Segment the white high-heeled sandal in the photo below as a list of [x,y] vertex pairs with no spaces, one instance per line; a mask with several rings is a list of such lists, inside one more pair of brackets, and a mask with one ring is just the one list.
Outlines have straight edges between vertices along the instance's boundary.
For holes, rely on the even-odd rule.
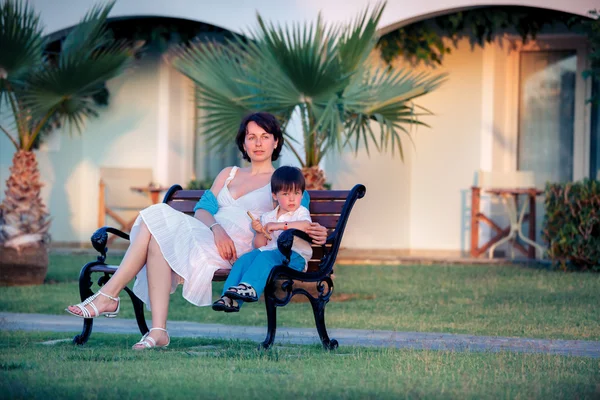
[[[104,316],[108,318],[113,318],[117,316],[120,310],[120,297],[113,297],[102,292],[103,291],[98,291],[93,295],[89,297],[81,303],[74,305],[80,309],[82,313],[80,314],[74,313],[67,308],[64,310],[75,316],[82,318],[95,318],[100,316]],[[115,311],[104,312],[100,313],[98,309],[93,302],[100,294],[114,301],[117,301],[117,307]],[[93,314],[85,307],[89,305],[93,310]]]
[[[167,330],[162,328],[151,328],[148,333],[142,336],[139,342],[138,342],[131,347],[135,350],[140,350],[152,348],[165,348],[169,346],[170,342],[170,336]],[[168,341],[166,345],[161,346],[157,346],[155,340],[148,335],[154,330],[158,330],[167,333]],[[145,346],[141,348],[135,346],[142,345]]]

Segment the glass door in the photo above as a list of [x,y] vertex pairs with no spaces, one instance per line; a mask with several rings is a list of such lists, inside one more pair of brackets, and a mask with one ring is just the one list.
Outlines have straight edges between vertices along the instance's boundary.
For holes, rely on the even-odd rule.
[[552,50],[548,51],[524,51],[520,53],[519,72],[519,103],[517,165],[519,170],[534,171],[536,178],[536,186],[543,187],[546,182],[565,182],[574,180],[574,162],[576,87],[578,63],[576,50]]
[[205,128],[202,124],[203,111],[198,108],[198,96],[195,96],[195,115],[194,119],[195,123],[194,148],[194,179],[201,185],[203,189],[208,189],[218,174],[223,168],[236,165],[237,166],[241,165],[242,160],[238,149],[233,140],[231,141],[231,145],[222,151],[218,151],[210,146],[205,137]]

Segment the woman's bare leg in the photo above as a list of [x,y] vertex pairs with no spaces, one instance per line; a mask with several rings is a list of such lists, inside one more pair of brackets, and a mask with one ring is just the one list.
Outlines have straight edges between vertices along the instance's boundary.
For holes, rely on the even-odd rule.
[[[152,327],[166,329],[167,316],[168,312],[170,296],[172,270],[164,258],[158,244],[152,236],[148,246],[148,252],[146,264],[148,284],[148,290],[152,313]],[[167,333],[159,330],[152,330],[149,334],[155,341],[157,346],[163,346],[167,344],[169,340]],[[143,345],[139,345],[138,348],[146,348]]]
[[[152,236],[146,225],[142,219],[138,234],[128,248],[124,257],[119,267],[107,283],[101,289],[103,293],[113,297],[118,297],[120,292],[139,272],[143,267],[148,256],[148,245]],[[116,302],[104,296],[98,296],[93,302],[100,312],[111,311],[115,311],[117,306]],[[77,307],[69,305],[68,309],[77,314],[81,315],[81,310]],[[93,316],[94,312],[90,305],[87,307]]]

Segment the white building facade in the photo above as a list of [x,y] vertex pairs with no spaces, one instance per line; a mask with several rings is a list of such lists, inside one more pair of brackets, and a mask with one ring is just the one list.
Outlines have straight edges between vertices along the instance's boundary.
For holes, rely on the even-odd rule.
[[[556,147],[565,141],[572,144],[570,173],[573,180],[593,176],[591,166],[594,162],[592,108],[586,101],[591,93],[591,83],[580,77],[587,64],[585,38],[570,34],[543,36],[527,46],[521,46],[518,38],[507,37],[517,48],[496,44],[472,48],[467,42],[461,43],[435,72],[446,72],[450,75],[444,86],[417,102],[436,114],[425,120],[432,128],[419,128],[412,136],[414,143],[404,140],[405,160],[386,154],[360,152],[328,155],[322,166],[334,189],[348,189],[358,182],[367,185],[367,196],[357,204],[350,221],[343,246],[355,249],[393,250],[398,252],[458,255],[469,251],[469,194],[477,169],[511,171],[526,165],[538,166],[540,160],[524,158],[526,153],[535,153],[536,132],[555,128],[541,126],[542,116],[533,128],[524,122],[523,92],[539,93],[546,80],[529,89],[525,84],[536,85],[533,75],[565,77],[564,72],[572,73],[564,83],[568,88],[547,88],[551,90],[567,90],[573,108],[570,133],[557,132]],[[101,111],[99,118],[88,121],[82,136],[57,131],[37,153],[44,183],[43,195],[53,219],[51,233],[56,243],[86,243],[97,226],[99,169],[103,167],[152,168],[155,181],[166,186],[176,183],[184,185],[198,172],[195,147],[203,142],[194,139],[196,118],[192,83],[158,57],[145,57],[136,67],[108,84],[111,95],[109,106]],[[269,0],[240,1],[146,0],[118,0],[110,17],[162,16],[198,21],[241,33],[255,26],[257,12],[267,20],[280,23],[315,19],[320,11],[326,22],[348,22],[369,5],[367,0],[307,0],[300,2]],[[403,24],[466,8],[497,5],[515,5],[508,1],[487,2],[464,0],[405,2],[389,0],[379,27],[386,32]],[[48,34],[73,26],[92,5],[92,1],[70,0],[36,0],[31,2],[40,13]],[[518,5],[553,9],[583,16],[596,5],[592,0],[526,0]],[[5,137],[0,137],[0,182],[6,182],[14,148]],[[294,164],[293,156],[283,153],[282,164]]]

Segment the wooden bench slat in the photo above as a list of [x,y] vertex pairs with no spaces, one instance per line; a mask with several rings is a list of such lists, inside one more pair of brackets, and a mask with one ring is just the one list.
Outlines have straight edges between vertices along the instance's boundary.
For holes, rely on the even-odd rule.
[[312,246],[313,254],[311,258],[313,260],[321,260],[325,252],[325,251],[322,246]]
[[311,218],[313,222],[317,222],[328,229],[328,230],[333,229],[335,228],[339,219],[339,215],[330,216],[328,215],[311,215]]
[[316,200],[340,200],[345,201],[345,200],[351,192],[347,190],[308,190],[311,200],[311,201]]
[[183,201],[171,201],[167,204],[169,205],[173,208],[179,211],[183,212],[187,214],[193,214],[193,210],[197,202],[197,200],[195,201],[185,200]]
[[[344,201],[349,195],[350,191],[344,190],[308,190],[311,200],[325,200],[327,201],[336,200]],[[201,197],[205,190],[179,190],[173,194],[172,199],[191,200],[197,200]]]
[[230,272],[230,269],[218,269],[215,273],[213,277],[213,281],[225,281],[227,278]]
[[[325,203],[321,205],[315,205],[315,208],[320,211],[319,213],[313,212],[313,208],[311,203],[311,215],[313,222],[317,222],[329,229],[335,228],[336,224],[339,219],[339,211],[336,210],[343,207],[343,202],[340,206],[334,205],[336,203]],[[196,203],[195,201],[174,201],[167,203],[172,207],[177,210],[193,216],[193,209]]]
[[198,200],[203,194],[205,190],[178,190],[180,191],[175,192],[171,199],[176,200],[194,200],[197,202]]
[[319,263],[318,261],[314,261],[310,260],[308,264],[307,272],[315,272],[319,271]]
[[[118,266],[112,265],[99,265],[92,268],[90,272],[102,273],[106,273],[113,274],[117,270]],[[215,273],[213,277],[213,281],[220,282],[226,280],[230,272],[230,269],[218,269]],[[320,258],[318,259],[312,259],[309,261],[307,271],[310,272],[314,272],[319,270]]]
[[341,214],[345,202],[343,201],[327,202],[315,201],[311,201],[309,208],[311,214]]
[[[313,222],[317,222],[319,223],[328,229],[332,229],[336,227],[344,202],[340,201],[341,202],[311,202],[310,209],[311,207],[311,215]],[[170,201],[168,204],[175,209],[186,214],[193,214],[193,209],[197,202],[196,198],[191,200],[182,200]]]
[[[340,214],[342,210],[344,205],[344,201],[329,201],[325,202],[319,201],[311,201],[310,206],[309,206],[311,214]],[[184,199],[178,198],[179,199],[174,199],[168,202],[168,204],[177,210],[182,212],[189,213],[193,213],[193,210],[198,200],[197,198]]]

